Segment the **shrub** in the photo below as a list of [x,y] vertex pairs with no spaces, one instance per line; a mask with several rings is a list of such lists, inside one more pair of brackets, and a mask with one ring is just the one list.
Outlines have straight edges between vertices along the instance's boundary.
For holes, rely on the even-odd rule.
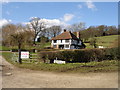
[[58,60],[63,60],[67,62],[84,62],[97,61],[101,61],[106,60],[110,59],[108,60],[118,59],[120,58],[119,55],[118,48],[108,48],[104,49],[91,49],[77,50],[72,51],[74,50],[62,51],[43,52],[39,53],[41,54],[41,58],[44,59],[42,60],[49,59],[52,64],[55,58],[56,60],[56,56]]
[[45,63],[47,58],[48,59],[50,60],[50,63],[53,63],[54,59],[57,57],[57,53],[55,52],[40,52],[40,56]]
[[120,47],[116,47],[114,48],[110,48],[106,49],[105,54],[106,52],[106,59],[111,59],[109,60],[116,59],[120,59],[120,54],[119,56],[120,51]]

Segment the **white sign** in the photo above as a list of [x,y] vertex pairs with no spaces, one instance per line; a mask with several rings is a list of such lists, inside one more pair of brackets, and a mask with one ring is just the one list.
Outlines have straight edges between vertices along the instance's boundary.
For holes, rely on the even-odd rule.
[[29,57],[29,52],[28,51],[24,52],[26,51],[21,51],[21,59],[28,59]]
[[61,64],[65,64],[67,62],[60,60],[54,60],[54,63]]
[[102,46],[98,46],[98,48],[105,48]]

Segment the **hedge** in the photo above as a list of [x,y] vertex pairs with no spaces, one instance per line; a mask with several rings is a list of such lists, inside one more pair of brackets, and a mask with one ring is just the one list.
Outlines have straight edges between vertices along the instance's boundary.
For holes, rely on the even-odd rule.
[[119,48],[106,48],[104,49],[88,49],[80,50],[82,49],[78,50],[73,50],[57,51],[41,52],[40,51],[40,56],[44,61],[46,60],[50,60],[50,61],[52,64],[55,58],[56,60],[56,56],[58,60],[63,60],[67,62],[85,62],[96,61],[111,60],[116,59],[120,59],[119,52]]

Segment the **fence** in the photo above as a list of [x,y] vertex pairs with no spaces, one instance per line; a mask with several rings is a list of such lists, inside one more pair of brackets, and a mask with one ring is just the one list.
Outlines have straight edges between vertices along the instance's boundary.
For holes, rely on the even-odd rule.
[[[22,62],[25,63],[30,63],[39,62],[39,59],[41,58],[39,58],[37,53],[33,53],[35,54],[30,54],[28,59],[22,59]],[[18,52],[14,52],[12,58],[13,62],[18,62]]]

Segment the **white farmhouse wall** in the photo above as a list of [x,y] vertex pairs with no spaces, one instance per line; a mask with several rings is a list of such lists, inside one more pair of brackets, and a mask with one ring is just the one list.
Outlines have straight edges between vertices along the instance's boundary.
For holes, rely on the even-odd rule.
[[66,48],[66,45],[65,47],[66,44],[64,44],[64,49],[71,49],[70,46],[70,43],[68,48]]
[[[55,44],[53,39],[51,44],[51,46],[53,46],[55,45],[58,46],[58,45],[64,45],[64,49],[75,49],[75,46],[73,46],[73,45],[81,45],[82,42],[81,41],[79,41],[79,44],[77,40],[72,40],[72,39],[69,39],[69,42],[65,42],[65,40],[62,40],[62,43],[61,40],[57,40]],[[69,45],[69,47],[68,48],[66,48],[66,45]],[[72,45],[72,44],[74,44]]]
[[68,41],[70,42],[65,42],[65,40],[62,40],[62,43],[61,40],[57,40],[55,44],[53,39],[52,42],[52,44],[56,45],[59,44],[59,45],[64,44],[71,44],[71,40]]

